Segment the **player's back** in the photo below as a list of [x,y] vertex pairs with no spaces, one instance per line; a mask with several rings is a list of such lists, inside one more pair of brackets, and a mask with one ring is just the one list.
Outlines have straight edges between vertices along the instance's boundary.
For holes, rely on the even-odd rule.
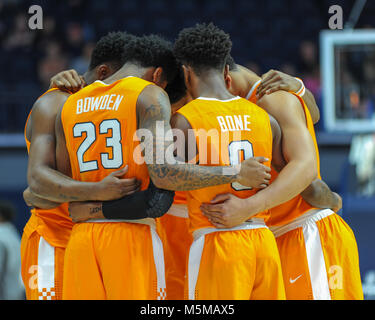
[[[197,143],[197,162],[201,165],[237,165],[243,160],[252,157],[262,156],[268,158],[271,162],[272,154],[272,132],[269,115],[259,107],[245,99],[237,97],[227,100],[220,100],[208,98],[199,98],[182,107],[178,112],[186,118],[195,132]],[[191,231],[213,226],[200,211],[200,204],[211,201],[217,194],[231,193],[241,198],[248,198],[257,191],[246,188],[236,183],[206,188],[188,192],[188,205]],[[256,215],[257,218],[267,218],[267,212],[263,212]],[[266,165],[270,166],[270,161]]]
[[142,79],[134,77],[128,77],[109,84],[97,81],[69,97],[61,112],[61,119],[65,136],[67,149],[69,153],[72,179],[88,182],[94,182],[99,181],[112,172],[128,165],[127,177],[135,177],[142,181],[142,189],[146,188],[149,180],[147,168],[140,153],[140,148],[136,148],[139,142],[136,136],[137,124],[136,105],[139,94],[151,83]]

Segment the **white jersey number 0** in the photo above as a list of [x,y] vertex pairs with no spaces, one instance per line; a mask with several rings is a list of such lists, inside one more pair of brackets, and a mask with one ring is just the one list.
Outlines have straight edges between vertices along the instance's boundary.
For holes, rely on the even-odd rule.
[[[240,152],[244,153],[243,154],[243,159],[245,160],[253,157],[254,153],[252,143],[247,140],[244,140],[240,141],[234,141],[230,143],[228,147],[230,163],[233,166],[240,164]],[[234,182],[231,184],[233,189],[237,191],[247,190],[251,190],[253,188],[246,187],[237,182]]]

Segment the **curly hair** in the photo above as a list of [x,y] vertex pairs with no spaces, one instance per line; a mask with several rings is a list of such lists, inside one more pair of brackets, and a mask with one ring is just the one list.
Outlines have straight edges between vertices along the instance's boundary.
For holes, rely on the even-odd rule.
[[238,67],[235,61],[231,55],[229,55],[226,60],[226,65],[230,66],[229,67],[229,70],[232,71],[237,71],[238,69]]
[[174,53],[177,59],[182,63],[190,66],[198,73],[209,68],[220,70],[224,68],[227,58],[230,53],[232,47],[232,43],[229,35],[212,23],[204,24],[197,24],[193,27],[183,29],[179,34],[174,46]]
[[165,90],[169,97],[170,101],[171,104],[175,103],[182,99],[186,94],[187,90],[185,83],[184,75],[182,67],[180,66],[177,74],[174,79],[170,82],[168,84],[165,89]]
[[132,62],[143,67],[161,67],[163,70],[163,78],[169,83],[174,80],[178,72],[179,64],[173,53],[173,44],[158,35],[152,34],[150,35],[144,35],[140,37],[135,37],[125,46],[124,55],[124,61]]
[[136,37],[132,35],[125,32],[117,31],[119,32],[111,32],[104,36],[100,38],[95,47],[92,53],[90,62],[89,66],[89,70],[91,70],[103,63],[112,63],[114,68],[117,69],[121,68],[126,61],[124,59],[124,55],[125,45]]

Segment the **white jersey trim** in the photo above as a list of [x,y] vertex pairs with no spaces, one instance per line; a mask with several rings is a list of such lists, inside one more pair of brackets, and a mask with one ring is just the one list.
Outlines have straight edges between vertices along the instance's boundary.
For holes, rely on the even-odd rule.
[[262,80],[261,79],[256,82],[254,84],[251,88],[249,92],[246,97],[247,100],[249,100],[252,95],[254,91],[258,85]]
[[241,99],[241,97],[237,96],[235,97],[230,99],[222,100],[214,98],[204,97],[199,97],[196,99],[204,100],[213,101],[228,102]]

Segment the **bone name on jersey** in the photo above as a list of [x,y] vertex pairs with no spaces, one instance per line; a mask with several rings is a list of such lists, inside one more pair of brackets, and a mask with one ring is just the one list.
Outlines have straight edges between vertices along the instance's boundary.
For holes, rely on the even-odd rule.
[[231,131],[229,132],[238,131],[250,131],[252,130],[248,126],[252,123],[249,121],[250,115],[227,115],[225,116],[217,116],[217,119],[219,123],[222,132],[226,132]]

